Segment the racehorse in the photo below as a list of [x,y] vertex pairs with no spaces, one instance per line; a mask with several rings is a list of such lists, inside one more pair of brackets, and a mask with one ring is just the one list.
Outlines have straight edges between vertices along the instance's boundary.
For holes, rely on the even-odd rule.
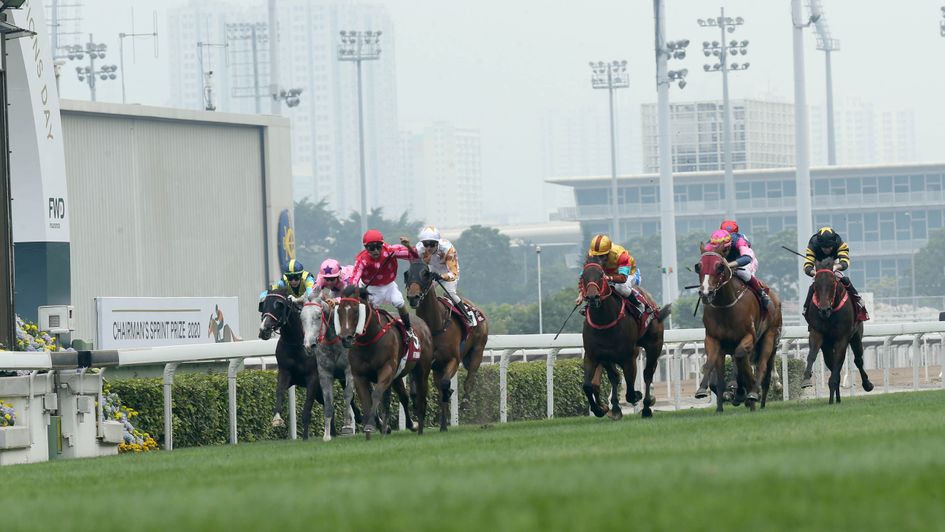
[[303,334],[299,307],[288,299],[288,289],[269,289],[259,305],[259,311],[262,315],[259,333],[259,339],[268,340],[276,330],[280,333],[276,349],[278,371],[272,426],[284,426],[282,415],[285,392],[291,386],[304,386],[306,390],[306,398],[302,412],[303,432],[303,439],[308,439],[314,401],[324,404],[319,378],[317,365],[314,357],[307,356],[303,344]]
[[466,333],[464,319],[452,311],[453,305],[447,298],[437,298],[434,279],[427,265],[421,261],[414,261],[404,275],[408,301],[418,316],[432,328],[434,382],[440,392],[440,431],[447,431],[448,402],[452,393],[451,380],[456,373],[461,362],[468,372],[463,387],[462,408],[468,407],[470,395],[482,360],[484,348],[488,339],[488,321],[482,320]]
[[[588,260],[584,267],[579,283],[582,299],[588,303],[583,331],[584,361],[584,378],[583,389],[592,411],[598,418],[608,414],[616,421],[622,417],[619,401],[617,365],[622,368],[627,390],[626,400],[634,405],[643,397],[642,417],[647,418],[652,416],[651,406],[655,403],[651,388],[653,378],[662,349],[664,328],[662,321],[670,312],[670,304],[659,310],[659,316],[651,321],[644,331],[640,330],[637,320],[626,313],[628,305],[622,296],[615,294],[606,277],[603,267],[596,260]],[[645,396],[634,389],[639,347],[645,348],[646,362],[644,372]],[[611,407],[601,404],[599,377],[599,370],[601,366],[606,370],[611,384]]]
[[812,367],[816,359],[818,350],[823,352],[824,360],[831,373],[828,386],[830,391],[828,403],[840,402],[840,373],[846,357],[847,345],[853,349],[855,364],[861,376],[863,389],[868,392],[874,388],[863,366],[863,322],[855,319],[854,303],[845,288],[840,287],[840,280],[834,269],[834,259],[828,258],[815,263],[812,303],[804,316],[809,326],[809,351],[802,387],[812,387]]
[[708,396],[706,386],[710,375],[714,372],[718,413],[723,411],[723,392],[726,388],[724,364],[726,354],[732,354],[738,386],[732,404],[739,404],[744,401],[750,410],[755,410],[757,401],[764,409],[770,384],[773,359],[781,335],[782,321],[780,300],[773,291],[769,294],[771,301],[768,311],[763,315],[761,305],[756,297],[743,297],[748,291],[748,286],[735,275],[732,267],[721,254],[706,251],[700,243],[701,261],[695,265],[695,271],[700,277],[700,297],[705,306],[703,321],[705,329],[705,347],[708,369],[695,395],[699,399]]
[[337,379],[344,384],[344,423],[341,434],[353,434],[355,430],[355,423],[361,421],[359,411],[353,403],[354,389],[354,381],[348,360],[348,349],[342,346],[340,337],[335,333],[331,317],[332,305],[314,293],[305,299],[300,317],[304,334],[303,345],[307,353],[315,358],[323,397],[325,424],[323,438],[326,442],[331,440],[334,427],[333,380]]
[[[335,330],[342,339],[342,344],[349,349],[348,358],[363,412],[365,438],[369,440],[375,429],[376,418],[380,413],[381,433],[388,433],[390,397],[391,387],[397,394],[407,416],[406,428],[413,430],[403,376],[411,374],[411,388],[418,425],[416,429],[419,435],[423,433],[433,348],[430,330],[421,318],[411,320],[415,337],[409,340],[413,347],[404,341],[400,328],[402,323],[386,312],[374,308],[367,297],[367,291],[356,286],[349,286],[344,289],[338,306],[334,312]],[[408,360],[409,351],[418,351],[416,359]]]

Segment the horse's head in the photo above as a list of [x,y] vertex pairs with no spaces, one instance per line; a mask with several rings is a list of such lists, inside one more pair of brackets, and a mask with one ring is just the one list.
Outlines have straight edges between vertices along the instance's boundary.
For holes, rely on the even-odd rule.
[[596,308],[600,306],[601,300],[609,296],[612,290],[608,283],[603,267],[600,262],[596,257],[592,257],[587,260],[584,266],[579,283],[582,297],[586,300],[591,307]]
[[288,291],[285,289],[273,289],[267,291],[259,304],[259,311],[262,316],[259,332],[259,338],[265,340],[270,339],[274,331],[278,330],[287,323],[294,306],[288,299]]
[[367,299],[367,291],[356,286],[349,286],[344,289],[338,306],[334,309],[334,320],[335,332],[342,340],[343,347],[350,348],[353,344],[355,337],[364,334],[368,320],[373,309]]
[[829,319],[833,312],[833,307],[836,297],[839,283],[839,279],[834,270],[834,260],[831,258],[815,262],[815,272],[813,283],[813,303],[816,307],[820,316],[824,319]]
[[416,309],[421,299],[425,296],[432,286],[433,278],[427,264],[420,260],[416,260],[411,262],[408,270],[404,272],[404,279],[407,292],[407,297],[410,307]]
[[328,317],[331,309],[330,304],[322,300],[319,296],[312,294],[305,302],[301,311],[300,316],[304,335],[303,344],[306,350],[310,350],[314,348],[319,341],[326,335],[328,326]]
[[699,293],[703,300],[711,303],[721,287],[731,280],[733,273],[724,257],[712,251],[705,251],[704,246],[700,245],[700,250],[702,254],[699,262],[695,264],[694,269],[699,276],[700,281],[699,288]]

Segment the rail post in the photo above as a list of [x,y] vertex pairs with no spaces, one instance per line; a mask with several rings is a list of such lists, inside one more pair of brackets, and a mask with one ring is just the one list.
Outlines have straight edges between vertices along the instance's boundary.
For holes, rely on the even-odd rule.
[[507,423],[508,395],[508,373],[509,357],[513,350],[507,349],[501,352],[500,359],[499,390],[500,395],[499,402],[499,419],[500,423]]
[[550,350],[549,350],[546,361],[546,415],[548,419],[552,419],[554,416],[554,370],[558,353],[559,353],[560,349],[555,348]]
[[169,451],[173,450],[172,396],[173,377],[179,363],[167,363],[164,368],[163,375],[164,409],[164,427],[165,431],[164,440],[164,449]]
[[790,400],[789,383],[789,362],[790,350],[789,348],[790,340],[781,340],[781,373],[782,395],[784,401]]
[[237,374],[242,369],[244,361],[241,359],[230,359],[227,372],[228,384],[228,407],[230,444],[237,445]]
[[289,387],[287,391],[288,399],[288,416],[289,414],[288,426],[289,436],[290,440],[297,440],[297,425],[296,402],[296,388],[294,385]]

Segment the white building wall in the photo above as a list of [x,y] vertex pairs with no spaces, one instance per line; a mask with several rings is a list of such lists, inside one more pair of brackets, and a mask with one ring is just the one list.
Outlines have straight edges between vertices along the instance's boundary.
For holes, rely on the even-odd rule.
[[258,324],[257,295],[277,269],[276,220],[283,209],[291,209],[291,174],[283,162],[288,160],[287,125],[285,119],[248,117],[215,113],[176,111],[149,107],[63,101],[63,128],[72,220],[71,229],[71,270],[72,300],[77,310],[77,338],[94,338],[94,296],[238,296],[240,304],[240,331],[251,338]]

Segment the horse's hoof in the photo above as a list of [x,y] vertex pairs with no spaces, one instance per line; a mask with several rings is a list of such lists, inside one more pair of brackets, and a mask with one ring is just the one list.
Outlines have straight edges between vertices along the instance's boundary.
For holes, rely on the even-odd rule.
[[368,431],[364,433],[367,441],[370,441],[372,436],[372,432]]
[[641,391],[636,391],[635,389],[634,394],[632,398],[629,393],[627,394],[626,398],[628,403],[635,405],[643,398],[643,395]]
[[653,415],[652,410],[648,407],[645,406],[643,409],[641,414],[642,418],[651,418]]
[[723,401],[725,401],[732,402],[734,398],[734,393],[730,391],[727,391],[723,392],[722,397]]
[[757,401],[753,400],[750,400],[746,401],[746,407],[752,412],[756,411],[756,409]]
[[700,387],[695,393],[694,397],[697,399],[703,399],[708,397],[709,396],[708,391],[705,387]]
[[806,388],[810,388],[814,386],[813,385],[812,377],[806,377],[802,382],[801,387],[802,389]]
[[323,437],[323,441],[325,442],[329,442],[333,439],[332,438],[330,434],[325,434]]
[[653,406],[657,403],[656,402],[655,398],[651,397],[645,399],[643,404],[645,408],[648,408]]
[[347,436],[354,435],[356,431],[356,427],[353,425],[346,425],[342,427],[340,434],[342,436]]
[[285,423],[283,419],[277,413],[277,415],[273,417],[272,422],[271,420],[272,427],[280,427],[285,426]]
[[758,401],[761,399],[760,398],[759,394],[755,392],[752,392],[747,394],[747,400],[750,402],[754,401]]
[[869,381],[864,381],[862,385],[863,390],[867,392],[871,392],[874,388],[874,385]]
[[622,411],[618,408],[614,409],[611,409],[609,413],[609,417],[614,421],[619,421],[622,417]]

